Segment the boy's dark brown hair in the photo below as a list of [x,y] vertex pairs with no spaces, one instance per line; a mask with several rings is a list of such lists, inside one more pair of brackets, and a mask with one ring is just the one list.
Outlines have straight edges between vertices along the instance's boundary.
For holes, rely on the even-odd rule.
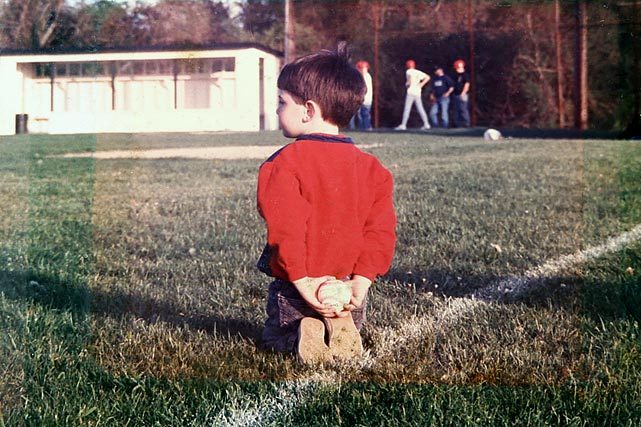
[[283,67],[278,79],[277,85],[279,89],[289,92],[296,102],[302,104],[309,100],[316,102],[322,110],[322,118],[340,127],[346,127],[363,102],[366,88],[362,74],[350,63],[345,45],[340,44],[336,51],[325,50],[301,57]]

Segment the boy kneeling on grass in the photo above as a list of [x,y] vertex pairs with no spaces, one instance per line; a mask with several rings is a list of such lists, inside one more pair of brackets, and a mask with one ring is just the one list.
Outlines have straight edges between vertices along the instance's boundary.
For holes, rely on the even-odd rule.
[[[373,155],[360,151],[350,138],[339,133],[339,128],[346,127],[363,102],[366,86],[361,73],[350,64],[343,45],[337,52],[325,51],[299,58],[283,68],[278,79],[279,97],[278,116],[283,135],[294,140],[276,152],[261,165],[258,178],[258,209],[267,226],[267,244],[258,262],[258,269],[275,279],[268,288],[267,317],[263,333],[263,347],[280,352],[295,353],[304,363],[316,363],[336,359],[345,360],[362,355],[363,348],[359,332],[364,322],[368,290],[375,278],[389,270],[394,251],[396,219],[393,203],[393,177]],[[347,297],[340,302],[341,295],[347,288]]]

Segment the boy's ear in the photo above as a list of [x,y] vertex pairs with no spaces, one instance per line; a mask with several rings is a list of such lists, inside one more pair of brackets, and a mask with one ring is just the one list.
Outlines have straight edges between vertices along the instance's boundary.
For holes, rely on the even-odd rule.
[[320,108],[318,104],[313,101],[309,100],[304,103],[305,109],[305,115],[303,119],[304,122],[308,122],[312,120],[317,114],[320,114]]

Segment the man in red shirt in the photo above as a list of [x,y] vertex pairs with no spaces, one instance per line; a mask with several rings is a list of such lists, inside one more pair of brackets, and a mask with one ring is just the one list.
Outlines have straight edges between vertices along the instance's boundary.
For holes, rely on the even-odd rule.
[[[360,354],[362,346],[358,332],[365,318],[366,297],[370,286],[377,276],[385,273],[390,267],[394,251],[396,219],[393,204],[393,177],[377,158],[358,149],[350,138],[340,134],[339,128],[347,126],[351,118],[363,103],[365,84],[361,74],[349,62],[347,55],[339,48],[338,52],[325,51],[300,58],[284,67],[278,79],[279,97],[278,117],[284,136],[296,139],[272,155],[260,167],[257,192],[258,208],[267,225],[267,244],[258,263],[259,269],[275,279],[270,286],[267,304],[267,319],[263,333],[263,345],[276,351],[296,353],[304,362],[316,362]],[[343,280],[351,290],[351,299],[340,311],[318,300],[318,290],[321,285],[337,278]],[[355,344],[344,352],[331,342],[341,331],[347,331],[340,341],[351,340]],[[329,331],[329,343],[325,342],[325,326]]]

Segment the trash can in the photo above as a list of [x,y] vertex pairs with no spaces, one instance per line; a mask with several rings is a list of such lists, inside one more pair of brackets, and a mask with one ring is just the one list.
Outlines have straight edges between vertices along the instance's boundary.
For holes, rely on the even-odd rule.
[[16,114],[15,133],[18,134],[24,134],[28,133],[28,114]]

